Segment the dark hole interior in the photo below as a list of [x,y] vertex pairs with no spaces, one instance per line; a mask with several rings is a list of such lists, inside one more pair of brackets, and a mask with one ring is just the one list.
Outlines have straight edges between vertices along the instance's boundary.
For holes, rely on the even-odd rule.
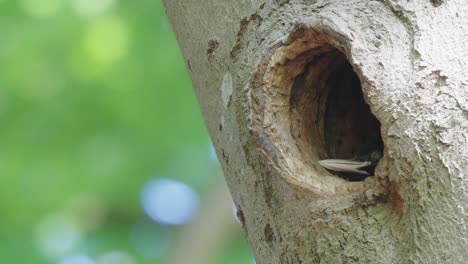
[[[373,175],[378,162],[382,156],[383,146],[380,131],[380,123],[376,117],[370,111],[369,105],[365,102],[361,87],[360,80],[350,64],[347,62],[337,69],[329,76],[328,81],[330,89],[327,100],[324,121],[324,139],[326,148],[327,158],[340,159],[349,159],[359,161],[368,161],[373,162],[371,166],[365,168],[369,175]],[[365,179],[367,175],[351,173],[335,173],[336,175],[351,181],[360,181]]]
[[[342,159],[358,161],[369,161],[373,164],[364,168],[370,176],[374,175],[375,168],[383,153],[383,144],[380,132],[380,122],[371,112],[369,107],[364,98],[359,78],[348,61],[345,55],[336,49],[314,54],[308,59],[303,72],[295,77],[291,92],[290,103],[291,129],[292,135],[305,160],[314,160],[314,155],[320,159]],[[363,181],[368,175],[338,172],[329,170],[333,174],[349,181]]]

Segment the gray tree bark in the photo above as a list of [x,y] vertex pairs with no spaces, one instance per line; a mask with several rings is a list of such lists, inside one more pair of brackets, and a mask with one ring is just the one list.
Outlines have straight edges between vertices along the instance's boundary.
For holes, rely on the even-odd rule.
[[[208,1],[166,0],[165,5],[192,80],[206,123],[224,170],[226,180],[238,210],[238,215],[258,263],[466,263],[468,259],[468,149],[468,2],[464,0],[274,0],[224,0]],[[373,176],[361,181],[352,181],[336,176],[319,166],[318,160],[333,157],[349,157],[364,140],[373,137],[382,137],[385,152]]]

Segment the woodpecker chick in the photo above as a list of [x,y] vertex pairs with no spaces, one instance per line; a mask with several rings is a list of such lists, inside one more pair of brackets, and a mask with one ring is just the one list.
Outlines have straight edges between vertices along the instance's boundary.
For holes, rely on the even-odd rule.
[[351,181],[360,181],[364,180],[368,176],[373,176],[376,167],[379,161],[383,155],[383,144],[377,144],[377,146],[374,145],[370,148],[364,148],[364,151],[360,151],[356,154],[354,158],[350,160],[342,159],[330,159],[320,160],[319,163],[321,166],[343,178],[347,179]]
[[358,161],[339,159],[327,159],[325,160],[320,160],[319,163],[321,166],[329,170],[331,170],[337,172],[342,172],[355,173],[364,175],[368,175],[370,174],[366,171],[362,169],[371,165],[371,162],[367,161]]

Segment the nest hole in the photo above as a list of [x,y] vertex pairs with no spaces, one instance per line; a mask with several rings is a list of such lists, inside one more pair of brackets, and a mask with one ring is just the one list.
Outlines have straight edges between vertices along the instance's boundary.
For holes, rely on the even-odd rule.
[[[303,52],[294,59],[301,61],[300,65],[303,70],[294,77],[289,100],[291,127],[291,135],[295,139],[297,146],[305,160],[314,162],[325,159],[365,160],[373,151],[383,152],[383,144],[380,131],[380,122],[372,113],[364,97],[360,79],[343,53],[332,45],[324,44],[325,45]],[[374,162],[375,164],[366,168],[369,175],[361,175],[353,173],[346,173],[330,172],[348,181],[362,181],[367,177],[373,175],[376,166],[381,157],[381,153]]]

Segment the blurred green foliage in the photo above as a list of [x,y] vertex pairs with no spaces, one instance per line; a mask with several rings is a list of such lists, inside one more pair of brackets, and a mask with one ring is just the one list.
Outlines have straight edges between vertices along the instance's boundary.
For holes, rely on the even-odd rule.
[[[128,1],[100,0],[107,3],[92,7],[93,0],[74,0],[0,0],[0,146],[0,262],[5,263],[56,263],[42,253],[38,235],[45,220],[56,215],[71,216],[79,222],[84,233],[76,252],[84,252],[94,257],[114,249],[125,250],[139,263],[158,263],[158,260],[140,256],[131,245],[130,238],[131,225],[144,217],[139,199],[143,183],[151,178],[160,176],[177,178],[194,187],[203,194],[220,172],[209,157],[209,140],[179,51],[161,2],[148,0]],[[251,258],[240,235],[220,254],[219,263],[251,263]],[[169,231],[176,234],[181,231],[174,228]]]

